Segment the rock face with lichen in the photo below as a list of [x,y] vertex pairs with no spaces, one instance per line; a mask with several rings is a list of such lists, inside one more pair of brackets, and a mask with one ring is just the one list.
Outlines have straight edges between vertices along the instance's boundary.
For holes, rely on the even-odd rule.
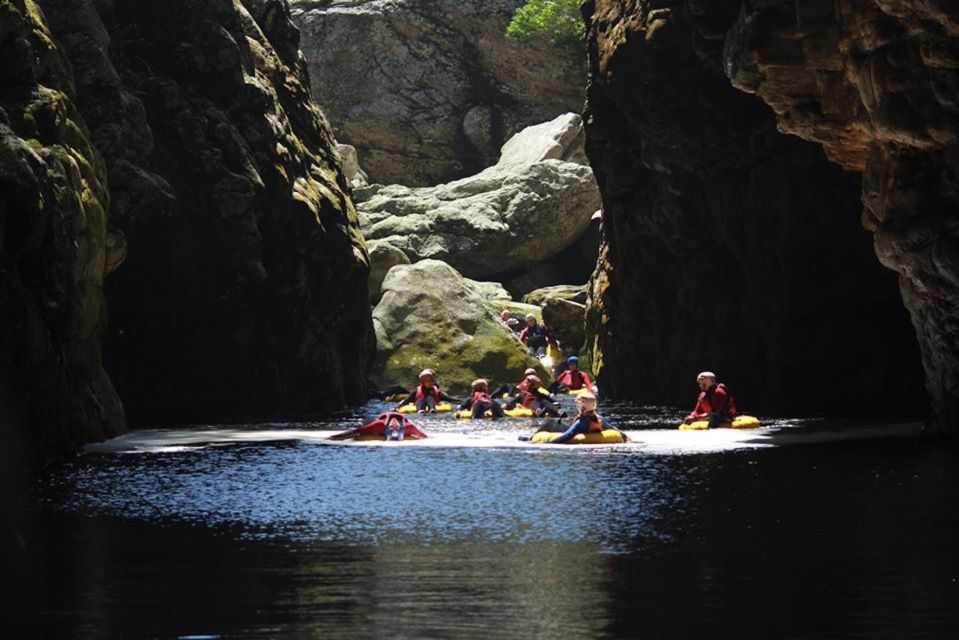
[[[800,414],[821,413],[888,416],[923,416],[926,406],[915,338],[899,299],[894,275],[877,264],[868,233],[859,225],[861,178],[831,163],[821,147],[777,131],[790,131],[789,118],[777,118],[764,102],[733,87],[726,72],[735,67],[729,56],[741,56],[739,85],[769,77],[798,91],[830,91],[830,73],[821,78],[784,66],[794,55],[797,68],[804,64],[801,54],[820,51],[801,42],[808,30],[788,31],[790,11],[810,12],[824,30],[859,29],[847,20],[828,24],[834,2],[758,2],[687,0],[665,6],[642,0],[591,0],[583,6],[589,22],[590,72],[587,115],[587,151],[604,197],[604,243],[590,289],[588,337],[603,393],[686,403],[695,396],[694,377],[700,369],[714,369],[732,386],[743,409]],[[817,106],[811,98],[796,103],[797,117],[817,120],[805,111],[832,113],[832,105]],[[757,61],[763,46],[778,46],[764,67]],[[770,15],[751,6],[779,7]]]
[[[4,289],[19,305],[14,313],[1,309],[8,336],[39,336],[3,363],[30,373],[23,383],[45,411],[61,418],[70,405],[51,404],[60,387],[74,390],[80,409],[70,419],[84,424],[86,440],[122,429],[122,410],[100,366],[99,337],[104,334],[104,362],[133,423],[211,419],[326,410],[366,399],[365,370],[373,343],[366,287],[368,259],[330,128],[312,99],[296,31],[283,0],[115,0],[111,2],[40,0],[35,3],[3,0],[1,17],[4,72],[17,84],[1,94],[4,111]],[[115,267],[127,258],[105,284],[110,316],[107,324],[101,287],[104,274]],[[107,212],[117,233],[107,232]]]
[[478,283],[464,278],[450,266],[438,260],[424,260],[414,264],[393,266],[382,283],[382,296],[373,313],[377,342],[377,355],[371,373],[374,383],[381,387],[397,384],[412,384],[421,369],[435,368],[445,389],[457,393],[465,393],[474,378],[485,377],[497,383],[516,380],[526,368],[532,367],[547,375],[539,361],[530,355],[514,334],[499,321],[500,306],[489,298],[488,283]]
[[559,59],[555,50],[545,45],[522,45],[504,37],[505,28],[521,0],[291,0],[292,13],[303,33],[303,46],[317,99],[331,119],[338,139],[356,147],[362,164],[374,182],[419,186],[437,184],[472,174],[494,163],[501,144],[525,127],[582,107],[584,71]]
[[4,448],[23,444],[31,457],[54,451],[72,449],[89,440],[115,435],[126,427],[122,405],[102,365],[100,337],[106,319],[103,278],[122,261],[122,239],[107,228],[110,201],[106,167],[76,106],[76,96],[68,62],[33,3],[21,0],[5,0],[0,5],[0,216],[0,417],[4,430],[14,428]]

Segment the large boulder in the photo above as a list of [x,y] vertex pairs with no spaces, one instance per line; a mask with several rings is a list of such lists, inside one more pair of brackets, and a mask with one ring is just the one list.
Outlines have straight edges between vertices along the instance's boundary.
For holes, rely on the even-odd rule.
[[410,260],[402,250],[386,240],[378,241],[367,242],[370,262],[369,289],[370,299],[373,304],[379,301],[381,293],[381,285],[390,269],[398,264],[410,264]]
[[523,298],[524,303],[540,306],[544,306],[549,300],[566,300],[581,304],[585,304],[586,300],[586,285],[574,285],[562,284],[541,288],[526,294]]
[[546,375],[542,366],[498,319],[499,307],[494,307],[477,289],[474,283],[464,278],[450,266],[438,260],[424,260],[411,265],[397,265],[390,270],[382,285],[382,297],[372,313],[377,340],[377,354],[371,372],[372,382],[381,387],[397,384],[407,385],[415,381],[418,372],[427,367],[435,368],[444,387],[452,392],[461,393],[467,390],[471,381],[480,376],[496,382],[513,381],[528,367],[536,368]]
[[401,185],[375,186],[357,191],[356,196],[361,225],[367,239],[388,239],[414,261],[430,258],[443,260],[468,277],[484,277],[531,265],[550,257],[574,243],[587,229],[600,200],[591,169],[580,162],[582,143],[582,120],[578,115],[569,113],[523,131],[505,144],[497,164],[471,177],[433,187],[411,188]]
[[372,180],[422,186],[464,177],[494,163],[502,142],[525,127],[569,111],[580,111],[583,101],[583,63],[565,58],[546,43],[521,44],[504,37],[505,27],[522,0],[340,0],[329,2],[290,0],[293,16],[302,30],[302,47],[308,63],[315,95],[331,119],[338,139],[357,147]]
[[570,354],[577,353],[583,345],[585,340],[585,330],[584,325],[586,308],[584,304],[575,302],[568,299],[554,298],[546,301],[542,308],[543,320],[550,329],[552,335],[559,343],[564,353]]

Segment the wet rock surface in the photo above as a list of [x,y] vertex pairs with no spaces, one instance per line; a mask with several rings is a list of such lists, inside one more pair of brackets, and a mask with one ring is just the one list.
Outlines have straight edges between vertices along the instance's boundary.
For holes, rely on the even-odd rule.
[[583,100],[584,71],[558,59],[556,51],[546,45],[522,45],[504,37],[505,28],[521,0],[291,0],[292,15],[303,32],[302,45],[313,81],[314,95],[331,120],[338,140],[355,146],[373,182],[419,186],[435,184],[470,175],[494,163],[501,145],[521,129],[569,111],[580,112]]
[[536,368],[546,375],[541,365],[498,319],[502,304],[488,298],[488,287],[464,278],[450,266],[438,260],[424,260],[414,264],[394,266],[388,273],[382,285],[382,297],[372,313],[377,340],[377,353],[371,372],[372,383],[382,388],[395,384],[411,385],[420,370],[429,367],[437,370],[440,382],[448,392],[466,393],[473,378],[483,377],[499,383],[513,381],[528,367]]
[[376,185],[356,191],[357,205],[364,234],[367,239],[389,243],[403,251],[413,262],[427,258],[445,261],[468,277],[481,278],[532,265],[551,257],[575,243],[589,228],[591,215],[599,207],[599,194],[589,166],[581,164],[582,121],[576,114],[564,114],[549,122],[525,129],[506,143],[496,164],[473,176],[433,187],[412,188],[400,185]]
[[[596,0],[584,5],[591,22],[586,147],[603,194],[604,214],[600,265],[591,282],[587,329],[595,369],[600,369],[600,388],[614,396],[690,403],[695,394],[694,377],[699,369],[714,369],[732,386],[743,409],[779,412],[922,416],[926,409],[915,337],[900,303],[894,275],[877,264],[869,235],[860,225],[862,179],[829,162],[821,147],[777,132],[787,128],[762,101],[733,87],[726,73],[735,24],[754,7],[777,6],[788,14],[797,3],[706,2],[691,0],[660,8],[657,3]],[[778,22],[744,19],[754,30],[753,44],[762,44]],[[802,3],[805,14],[829,13],[834,3]],[[835,30],[849,28],[845,22],[822,27]]]

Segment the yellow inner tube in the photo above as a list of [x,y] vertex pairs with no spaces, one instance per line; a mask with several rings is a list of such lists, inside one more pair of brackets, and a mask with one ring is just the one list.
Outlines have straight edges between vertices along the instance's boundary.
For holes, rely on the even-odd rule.
[[590,392],[589,388],[584,386],[584,387],[575,390],[569,389],[565,393],[569,395],[579,395],[583,393]]
[[[744,429],[757,428],[761,426],[760,422],[756,417],[750,416],[742,415],[737,417],[731,422],[720,423],[717,428],[723,428]],[[700,420],[687,424],[681,424],[678,430],[708,430],[708,421],[704,420]]]
[[[534,417],[534,411],[528,407],[518,406],[512,409],[504,409],[505,416],[517,418],[522,417]],[[456,412],[455,417],[459,419],[470,419],[472,414],[471,410],[465,409]],[[487,410],[483,416],[487,418],[492,418],[493,414],[491,410]]]
[[[399,407],[397,411],[404,414],[411,413],[416,413],[417,411],[415,404],[406,404]],[[436,405],[435,412],[440,413],[449,412],[453,409],[450,403],[441,403]]]
[[[598,432],[592,432],[585,434],[579,434],[562,444],[612,444],[625,442],[624,435],[619,431],[615,429],[608,429]],[[550,442],[559,436],[561,433],[541,431],[534,434],[530,441],[534,443],[543,443]]]

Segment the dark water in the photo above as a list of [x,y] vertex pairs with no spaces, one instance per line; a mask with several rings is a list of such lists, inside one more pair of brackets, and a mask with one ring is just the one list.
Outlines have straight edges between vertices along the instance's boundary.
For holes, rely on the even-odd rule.
[[673,420],[661,410],[621,407],[610,412],[622,426],[636,430],[633,445],[611,448],[496,446],[532,424],[423,422],[442,446],[329,446],[316,440],[330,424],[262,425],[233,429],[230,437],[214,437],[199,429],[149,433],[134,443],[88,454],[52,472],[36,489],[29,562],[37,581],[21,592],[21,612],[33,636],[62,638],[139,638],[205,636],[228,638],[674,638],[743,636],[777,638],[956,638],[959,628],[959,454],[904,438],[863,440],[851,426],[838,429],[853,440],[823,443],[822,426],[783,422],[776,429],[792,439],[718,441],[703,452],[704,439],[724,435],[647,431]]

